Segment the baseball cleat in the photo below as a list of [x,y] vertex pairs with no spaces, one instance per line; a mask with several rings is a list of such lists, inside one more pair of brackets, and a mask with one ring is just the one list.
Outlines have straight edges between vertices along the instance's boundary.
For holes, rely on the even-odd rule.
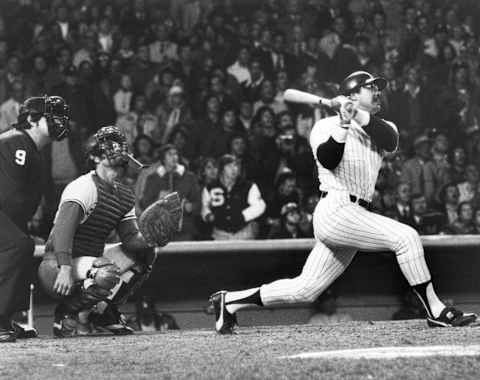
[[220,291],[215,293],[210,296],[209,300],[212,305],[215,312],[215,319],[216,317],[215,327],[216,331],[220,334],[233,334],[235,326],[238,326],[237,319],[235,313],[231,313],[226,309],[225,300],[226,291]]
[[12,321],[12,326],[15,332],[17,340],[18,339],[28,339],[38,337],[38,332],[34,327],[30,327],[26,324],[24,324],[14,321]]
[[16,340],[16,335],[14,330],[10,323],[3,323],[0,327],[0,343],[15,342]]
[[71,337],[77,335],[77,327],[78,321],[76,316],[68,312],[64,304],[59,304],[55,309],[54,315],[53,332],[54,337],[59,338]]
[[457,327],[469,325],[476,321],[477,315],[473,313],[465,313],[451,306],[446,306],[442,311],[439,317],[435,318],[431,317],[427,317],[427,322],[430,327]]
[[134,333],[133,329],[127,325],[125,316],[119,312],[116,305],[110,302],[109,302],[107,307],[101,314],[94,311],[90,313],[89,320],[93,326],[94,329],[101,332],[110,332],[116,335],[129,335]]

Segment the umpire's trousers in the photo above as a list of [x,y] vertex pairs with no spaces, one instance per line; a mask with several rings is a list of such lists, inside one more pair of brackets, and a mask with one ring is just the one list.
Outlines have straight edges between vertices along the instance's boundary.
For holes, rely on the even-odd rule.
[[33,271],[33,262],[34,244],[33,240],[17,227],[4,212],[0,211],[0,316],[10,318],[14,312],[28,309],[29,289]]

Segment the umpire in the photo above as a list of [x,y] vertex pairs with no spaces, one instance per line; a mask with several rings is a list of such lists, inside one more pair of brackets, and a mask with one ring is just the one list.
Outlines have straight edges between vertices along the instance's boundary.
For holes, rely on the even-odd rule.
[[15,312],[28,309],[28,293],[33,264],[34,241],[27,235],[27,223],[32,217],[39,205],[42,194],[42,181],[43,167],[41,153],[41,149],[53,140],[60,140],[68,135],[68,107],[62,97],[52,96],[28,98],[21,107],[17,122],[12,129],[0,134],[0,342],[12,342],[21,337],[23,331],[20,326],[12,322],[12,316]]

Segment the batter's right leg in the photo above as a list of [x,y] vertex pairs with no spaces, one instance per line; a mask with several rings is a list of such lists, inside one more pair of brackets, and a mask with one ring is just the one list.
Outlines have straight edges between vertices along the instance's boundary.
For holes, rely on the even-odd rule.
[[362,251],[381,251],[390,250],[395,253],[400,269],[408,282],[423,304],[428,314],[427,322],[431,326],[460,326],[469,324],[475,321],[477,315],[470,313],[464,313],[452,307],[446,307],[436,294],[425,258],[421,240],[417,232],[409,226],[387,217],[373,213],[353,203],[349,203],[339,208],[334,213],[329,215],[327,220],[321,213],[314,214],[314,225],[318,227],[316,231],[317,236],[328,244],[341,247],[354,247]]
[[227,292],[223,291],[215,293],[210,298],[216,312],[216,331],[223,334],[232,333],[236,321],[235,312],[246,307],[259,306],[270,306],[280,304],[307,302],[313,302],[348,266],[356,253],[356,249],[339,249],[334,251],[318,240],[310,253],[300,275],[296,278],[279,280],[256,288],[241,291]]

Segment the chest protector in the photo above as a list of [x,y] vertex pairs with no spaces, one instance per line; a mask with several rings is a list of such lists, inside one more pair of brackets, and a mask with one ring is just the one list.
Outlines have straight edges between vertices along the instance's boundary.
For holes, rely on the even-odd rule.
[[93,256],[98,257],[102,256],[107,238],[110,234],[118,225],[126,213],[128,213],[134,206],[135,201],[133,192],[125,185],[118,183],[113,187],[99,179],[95,174],[92,177],[97,189],[97,202],[92,212],[84,223],[80,224],[74,236],[72,255],[73,257],[88,256]]

